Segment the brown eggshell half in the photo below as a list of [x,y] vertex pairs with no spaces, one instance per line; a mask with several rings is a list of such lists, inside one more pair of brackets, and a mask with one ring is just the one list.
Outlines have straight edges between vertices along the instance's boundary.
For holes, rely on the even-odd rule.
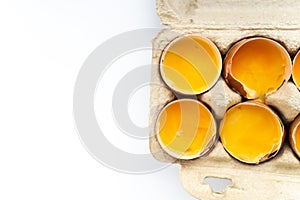
[[300,153],[296,147],[296,137],[295,139],[297,129],[300,128],[299,126],[300,124],[300,116],[298,116],[291,125],[290,127],[289,136],[289,141],[292,148],[294,152],[298,157],[300,160]]
[[284,143],[284,141],[286,134],[285,130],[284,125],[281,120],[275,112],[268,106],[256,100],[253,100],[245,102],[235,105],[234,107],[242,104],[245,105],[254,105],[266,109],[272,113],[277,118],[280,123],[281,127],[281,131],[282,135],[281,134],[281,139],[280,143],[277,148],[260,158],[258,162],[248,162],[244,160],[240,159],[227,149],[225,145],[223,145],[224,149],[233,157],[241,162],[249,164],[259,164],[263,162],[267,161],[276,156],[282,147]]
[[223,66],[223,75],[226,82],[231,88],[240,94],[244,97],[248,99],[255,99],[260,97],[258,96],[252,96],[254,95],[248,93],[246,89],[246,86],[240,81],[234,77],[231,70],[233,59],[236,54],[242,46],[243,46],[247,43],[256,40],[263,40],[272,43],[278,47],[284,53],[288,63],[284,76],[284,80],[280,87],[270,91],[265,94],[265,96],[266,96],[276,91],[286,82],[290,79],[292,71],[292,64],[291,60],[287,51],[284,47],[274,40],[262,37],[252,37],[254,38],[250,38],[244,39],[238,42],[230,49],[225,58]]

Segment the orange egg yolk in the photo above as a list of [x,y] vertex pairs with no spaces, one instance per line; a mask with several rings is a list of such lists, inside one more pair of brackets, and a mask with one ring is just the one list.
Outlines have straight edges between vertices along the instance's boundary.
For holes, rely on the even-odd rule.
[[283,139],[283,133],[282,129],[281,124],[277,116],[269,110],[263,107],[253,104],[240,104],[227,111],[224,118],[221,123],[220,128],[220,137],[223,145],[228,152],[234,157],[241,161],[248,163],[259,163],[265,157],[279,149]]
[[270,40],[264,39],[255,39],[257,40],[252,40],[242,45],[233,56],[231,66],[231,72],[234,78],[243,85],[243,88],[235,88],[238,92],[245,96],[246,98],[253,99],[264,96],[266,94],[277,90],[282,84],[285,80],[288,69],[291,65],[289,56],[285,50],[278,44]]
[[218,79],[220,75],[222,66],[222,60],[219,52],[212,42],[207,39],[195,36],[191,36],[187,37],[183,37],[172,42],[167,48],[164,53],[162,57],[161,66],[161,74],[167,85],[171,87],[172,89],[181,93],[188,94],[198,94],[203,92],[209,89]]
[[300,88],[300,53],[298,53],[295,58],[294,60],[292,73],[293,77],[293,79],[298,88]]
[[168,153],[176,157],[187,158],[191,157],[195,157],[201,154],[204,149],[212,142],[212,139],[215,139],[216,131],[216,125],[213,117],[209,110],[205,106],[199,102],[191,100],[181,100],[172,103],[165,107],[159,116],[157,124],[158,128],[158,137],[161,144]]
[[295,131],[294,135],[295,133],[294,138],[294,142],[295,144],[294,145],[297,151],[297,154],[300,155],[300,126],[298,125],[296,129],[296,133]]

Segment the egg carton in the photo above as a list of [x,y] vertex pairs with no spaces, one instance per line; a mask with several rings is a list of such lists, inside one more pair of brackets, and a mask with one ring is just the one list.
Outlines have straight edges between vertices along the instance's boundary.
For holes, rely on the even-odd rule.
[[[159,61],[164,48],[176,37],[186,34],[196,34],[206,37],[215,43],[221,53],[223,58],[233,44],[247,37],[260,36],[271,38],[282,44],[293,58],[300,47],[300,1],[284,0],[267,0],[263,1],[253,0],[156,0],[158,14],[162,23],[166,25],[153,41],[153,64],[151,74],[150,119],[149,123],[150,137],[150,150],[154,157],[161,162],[172,163],[181,165],[180,172],[180,179],[185,190],[198,199],[207,200],[238,200],[246,198],[250,200],[265,199],[275,199],[296,200],[300,199],[300,162],[292,151],[287,141],[277,156],[269,161],[258,165],[247,165],[232,158],[224,149],[219,140],[213,149],[207,156],[191,160],[179,160],[166,153],[159,144],[156,136],[155,125],[158,115],[164,106],[178,97],[176,93],[169,89],[162,80],[159,71]],[[291,80],[283,85],[275,92],[267,96],[265,100],[266,104],[276,109],[287,128],[300,112],[300,92]],[[207,92],[197,96],[198,100],[207,104],[213,112],[217,120],[221,119],[228,108],[242,101],[242,97],[230,89],[222,78]],[[204,181],[208,177],[228,179],[234,183],[222,191],[216,192]]]

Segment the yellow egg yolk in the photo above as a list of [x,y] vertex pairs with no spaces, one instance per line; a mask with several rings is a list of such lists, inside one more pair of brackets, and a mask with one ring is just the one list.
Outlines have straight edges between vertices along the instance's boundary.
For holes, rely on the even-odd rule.
[[298,126],[297,125],[296,132],[293,134],[295,134],[294,137],[295,147],[298,152],[297,153],[299,156],[300,154],[300,127]]
[[258,163],[265,157],[279,149],[283,139],[283,133],[282,129],[281,124],[277,116],[268,109],[254,104],[240,104],[227,111],[224,118],[221,123],[220,128],[220,137],[223,145],[228,152],[234,157],[241,161],[248,163]]
[[209,89],[216,82],[220,75],[222,66],[222,60],[219,52],[212,42],[207,39],[195,36],[187,36],[176,40],[170,44],[165,51],[161,59],[161,74],[167,85],[171,87],[172,89],[181,93],[188,94],[198,94],[203,92]]
[[[291,63],[288,53],[278,44],[273,41],[266,39],[258,39],[254,40],[251,40],[242,45],[236,52],[233,56],[231,66],[231,72],[234,78],[242,84],[244,88],[235,88],[240,94],[247,93],[245,97],[251,99],[257,98],[263,96],[268,93],[275,91],[280,87],[285,80],[287,71],[290,71]],[[244,92],[239,90],[244,90]]]
[[158,129],[158,137],[160,142],[167,152],[176,157],[186,158],[189,157],[195,157],[201,154],[204,149],[212,142],[211,140],[215,138],[216,130],[216,125],[213,117],[209,110],[205,106],[199,102],[192,100],[180,100],[170,104],[165,107],[159,116],[157,123]]
[[300,88],[300,53],[298,53],[295,58],[294,60],[292,73],[293,77],[293,79],[298,88]]

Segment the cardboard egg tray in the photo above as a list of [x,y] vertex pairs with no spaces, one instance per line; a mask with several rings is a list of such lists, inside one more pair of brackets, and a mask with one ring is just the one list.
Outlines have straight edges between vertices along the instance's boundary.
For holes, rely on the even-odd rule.
[[[215,43],[224,57],[232,45],[241,39],[254,36],[261,36],[274,39],[283,45],[288,51],[292,59],[300,47],[300,1],[284,0],[268,0],[262,1],[252,0],[156,0],[158,14],[165,27],[153,41],[153,64],[151,77],[150,124],[150,149],[154,157],[161,162],[181,164],[180,177],[183,187],[192,195],[198,199],[207,200],[239,200],[247,198],[248,200],[267,199],[273,199],[296,200],[300,199],[300,162],[293,153],[287,139],[284,146],[276,157],[267,162],[257,165],[250,165],[244,164],[232,158],[224,149],[219,140],[213,150],[205,157],[192,160],[177,160],[165,153],[157,141],[155,129],[155,123],[159,113],[166,104],[176,99],[176,94],[167,87],[162,80],[159,71],[159,63],[162,52],[168,43],[180,35],[192,33],[208,38]],[[300,93],[296,86],[290,80],[277,91],[266,98],[266,104],[276,108],[287,127],[300,112]],[[221,77],[215,86],[207,92],[198,96],[199,100],[207,104],[213,111],[216,119],[221,119],[227,108],[242,101],[241,97],[230,89]],[[230,179],[233,184],[221,192],[214,192],[204,180],[208,177],[223,178]]]

